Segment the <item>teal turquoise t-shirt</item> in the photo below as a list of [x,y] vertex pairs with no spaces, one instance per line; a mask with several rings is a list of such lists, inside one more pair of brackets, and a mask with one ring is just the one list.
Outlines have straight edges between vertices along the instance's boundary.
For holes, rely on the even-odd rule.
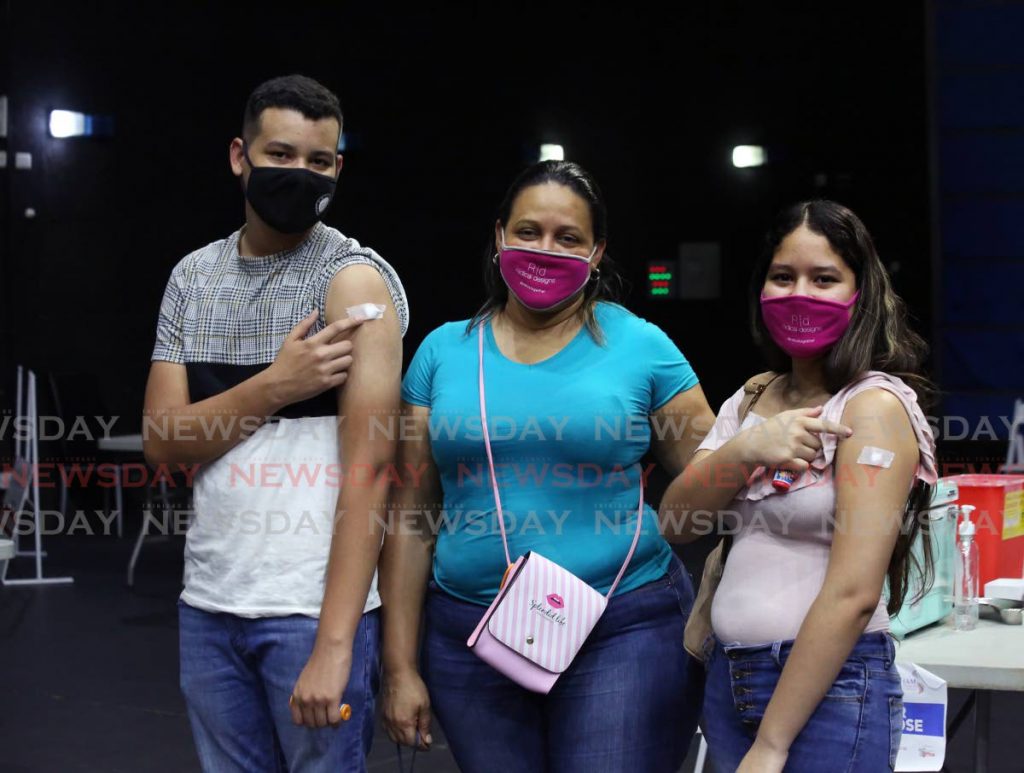
[[[530,366],[509,360],[498,350],[489,321],[485,324],[484,361],[488,424],[512,561],[531,549],[553,560],[604,593],[609,589],[627,554],[634,535],[640,491],[641,458],[651,445],[650,413],[699,382],[685,357],[661,329],[616,304],[600,303],[595,313],[605,340],[600,345],[585,327],[556,355]],[[481,428],[478,392],[478,331],[466,335],[467,320],[444,324],[424,338],[404,378],[402,392],[405,402],[431,408],[429,427],[431,448],[443,488],[443,508],[435,524],[438,532],[433,567],[434,579],[442,589],[463,600],[486,605],[496,596],[506,565]],[[658,530],[655,512],[645,504],[641,539],[617,593],[628,591],[661,577],[668,568],[672,551]]]

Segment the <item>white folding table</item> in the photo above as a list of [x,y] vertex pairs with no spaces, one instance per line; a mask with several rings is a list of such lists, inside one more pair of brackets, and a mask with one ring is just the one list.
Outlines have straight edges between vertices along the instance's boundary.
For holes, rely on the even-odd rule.
[[949,687],[974,691],[975,731],[975,773],[987,773],[990,733],[991,691],[1024,691],[1024,626],[1016,626],[982,619],[974,631],[958,632],[942,623],[914,633],[897,643],[896,660],[901,663],[913,663],[923,667],[945,680]]

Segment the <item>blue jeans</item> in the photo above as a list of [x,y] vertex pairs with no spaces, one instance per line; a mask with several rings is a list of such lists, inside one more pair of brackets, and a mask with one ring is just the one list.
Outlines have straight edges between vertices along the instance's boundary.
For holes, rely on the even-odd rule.
[[209,613],[179,602],[181,684],[202,769],[208,772],[268,772],[289,771],[293,773],[353,772],[366,771],[365,758],[371,745],[374,722],[374,701],[379,683],[379,613],[375,610],[363,615],[354,640],[351,675],[342,700],[352,707],[352,718],[337,728],[312,729],[293,725],[288,702],[294,686],[311,653],[319,620],[301,615],[251,619],[224,613]]
[[612,597],[606,611],[573,662],[547,696],[527,691],[480,660],[465,643],[487,608],[456,599],[431,583],[427,601],[422,671],[434,710],[462,773],[636,773],[674,773],[680,767],[696,728],[703,678],[699,665],[683,649],[683,629],[693,601],[693,587],[683,565],[676,558],[665,577],[626,593]]
[[[785,772],[874,773],[893,769],[903,726],[902,684],[894,664],[894,647],[887,633],[862,634],[829,690],[790,748]],[[716,641],[709,656],[707,681],[705,689],[703,723],[710,754],[719,772],[733,773],[751,746],[794,642],[781,641],[754,647],[724,646]]]

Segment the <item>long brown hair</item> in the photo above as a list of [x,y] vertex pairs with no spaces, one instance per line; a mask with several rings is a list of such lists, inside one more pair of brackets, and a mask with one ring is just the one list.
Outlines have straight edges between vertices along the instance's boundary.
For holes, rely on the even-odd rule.
[[[928,350],[927,344],[910,326],[905,304],[893,290],[888,274],[877,253],[872,238],[861,220],[845,206],[828,200],[812,200],[793,205],[781,212],[767,234],[763,249],[751,277],[749,304],[753,337],[773,371],[782,373],[791,371],[792,359],[771,339],[761,313],[760,298],[770,264],[785,237],[802,225],[827,239],[831,247],[855,274],[859,296],[853,308],[849,327],[825,357],[824,370],[827,390],[834,394],[869,370],[877,370],[899,377],[915,391],[922,409],[926,411],[934,400],[934,386],[924,374],[924,363]],[[911,566],[922,575],[920,599],[934,580],[934,564],[927,513],[932,487],[918,480],[912,489],[905,508],[902,526],[887,571],[889,590],[888,612],[894,615],[903,604],[907,591]],[[918,562],[909,549],[918,533],[922,534],[923,562]]]

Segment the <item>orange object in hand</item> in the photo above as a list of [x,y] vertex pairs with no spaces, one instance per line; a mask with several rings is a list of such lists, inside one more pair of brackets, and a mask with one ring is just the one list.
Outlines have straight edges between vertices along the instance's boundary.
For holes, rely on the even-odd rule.
[[[350,705],[344,702],[339,708],[340,717],[342,721],[350,721],[352,714],[352,710]],[[289,697],[289,706],[294,706],[294,695]]]

